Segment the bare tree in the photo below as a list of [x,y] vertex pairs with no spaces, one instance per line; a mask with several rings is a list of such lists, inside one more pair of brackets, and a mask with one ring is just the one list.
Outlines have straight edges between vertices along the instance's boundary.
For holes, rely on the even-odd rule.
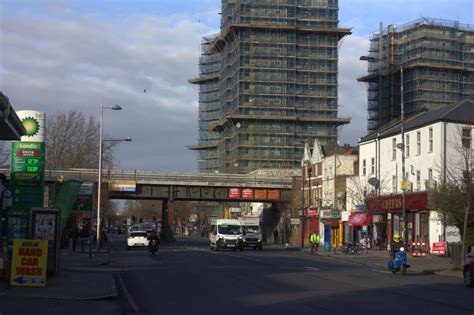
[[462,265],[465,261],[465,251],[469,242],[474,242],[474,218],[469,216],[472,211],[473,200],[474,196],[472,181],[473,164],[472,163],[473,156],[472,139],[472,130],[471,126],[459,126],[453,138],[449,139],[448,144],[453,153],[445,167],[441,171],[442,179],[441,184],[431,197],[432,207],[442,213],[445,222],[458,227],[462,237],[462,245],[461,249],[462,255]]
[[[67,113],[58,113],[53,115],[48,119],[46,133],[47,150],[46,151],[46,166],[52,168],[98,168],[99,152],[99,123],[95,117],[91,116],[86,118],[83,113],[76,111],[71,111]],[[117,142],[104,142],[103,156],[103,160],[105,167],[112,165],[112,151]]]
[[376,182],[377,187],[370,183],[369,184],[369,180],[361,179],[358,175],[347,178],[346,200],[349,207],[349,205],[353,208],[359,205],[364,205],[367,210],[367,200],[368,198],[377,194],[377,190],[383,191],[386,190],[388,181],[384,180],[380,180]]

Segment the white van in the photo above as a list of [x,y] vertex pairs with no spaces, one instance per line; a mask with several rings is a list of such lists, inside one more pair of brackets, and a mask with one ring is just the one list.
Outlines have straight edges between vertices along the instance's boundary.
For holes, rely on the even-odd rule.
[[210,246],[211,250],[220,251],[218,250],[228,248],[230,249],[243,251],[243,242],[242,227],[239,221],[234,219],[212,219],[209,236]]
[[244,247],[250,247],[254,249],[254,250],[258,248],[259,250],[263,250],[262,234],[260,226],[260,221],[259,217],[240,217],[239,220],[242,226],[243,230]]

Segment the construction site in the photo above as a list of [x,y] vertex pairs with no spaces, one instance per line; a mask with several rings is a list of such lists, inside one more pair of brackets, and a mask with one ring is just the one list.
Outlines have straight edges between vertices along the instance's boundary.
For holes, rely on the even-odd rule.
[[[467,99],[474,99],[474,26],[453,21],[425,18],[421,18],[401,26],[389,25],[385,30],[381,23],[378,32],[371,36],[369,54],[360,58],[368,61],[368,74],[357,81],[368,83],[368,132],[373,132],[392,120],[400,116],[402,99],[404,106],[404,111],[407,116],[423,110],[431,110]],[[401,80],[403,80],[403,100],[401,97]]]
[[338,28],[338,0],[223,0],[221,10],[221,28],[220,33],[204,37],[201,44],[201,56],[199,62],[199,77],[188,81],[199,86],[199,134],[198,143],[187,147],[198,152],[199,170],[205,172],[244,173],[263,168],[291,168],[300,167],[305,143],[313,143],[316,138],[323,144],[338,144],[338,126],[349,123],[351,119],[338,117],[338,46],[342,38],[351,33],[349,28]]

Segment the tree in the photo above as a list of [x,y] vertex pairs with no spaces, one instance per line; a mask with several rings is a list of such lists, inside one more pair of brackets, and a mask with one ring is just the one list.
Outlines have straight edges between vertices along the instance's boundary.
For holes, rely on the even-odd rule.
[[474,242],[474,218],[470,215],[474,201],[474,187],[472,183],[473,167],[472,160],[473,156],[472,147],[472,128],[469,126],[459,126],[453,137],[449,139],[448,144],[453,153],[449,158],[446,167],[441,169],[442,180],[437,190],[432,193],[431,200],[432,207],[441,213],[443,218],[444,224],[454,225],[459,229],[462,239],[461,244],[462,259],[461,263],[464,264],[467,245]]
[[[46,154],[46,167],[53,168],[98,168],[99,154],[99,123],[95,117],[89,116],[87,119],[83,113],[76,111],[71,111],[67,113],[58,113],[51,116],[47,121],[46,138],[47,147]],[[105,167],[113,165],[112,155],[113,148],[118,142],[104,142],[103,153],[103,162]]]

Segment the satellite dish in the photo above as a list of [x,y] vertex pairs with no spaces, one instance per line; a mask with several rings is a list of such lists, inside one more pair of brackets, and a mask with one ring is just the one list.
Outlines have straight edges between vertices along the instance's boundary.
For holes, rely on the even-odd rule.
[[380,182],[377,178],[373,177],[369,179],[368,182],[371,185],[375,188],[378,188],[380,184]]
[[398,149],[403,150],[403,144],[401,143],[397,143],[396,146]]

